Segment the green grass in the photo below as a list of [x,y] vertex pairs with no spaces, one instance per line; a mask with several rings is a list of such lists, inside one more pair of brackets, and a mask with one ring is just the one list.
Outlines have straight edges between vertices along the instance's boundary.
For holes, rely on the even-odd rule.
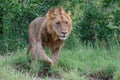
[[[93,77],[104,78],[112,77],[113,79],[114,80],[120,80],[120,52],[118,47],[113,47],[109,50],[104,49],[102,48],[98,48],[94,49],[90,47],[88,47],[80,46],[79,48],[71,49],[62,49],[59,60],[59,62],[58,66],[51,67],[48,71],[47,74],[44,79],[47,80],[59,79],[60,78],[56,78],[56,74],[58,74],[60,75],[62,80],[88,80]],[[32,63],[28,62],[31,60],[31,55],[28,56],[24,53],[26,53],[26,49],[22,49],[24,50],[19,50],[12,55],[10,56],[5,56],[0,58],[0,79],[5,80],[32,80],[33,78],[34,75],[40,72],[40,71],[48,69],[48,65],[44,63],[39,59],[34,63],[33,61]],[[37,78],[34,80],[41,79],[41,77],[40,77],[34,77],[35,78]],[[34,66],[32,66],[32,64],[33,62]],[[48,50],[47,52],[49,52]]]
[[[19,72],[13,68],[12,69],[12,65],[10,65],[5,61],[6,57],[5,56],[3,61],[3,59],[0,59],[0,80],[31,80],[31,78],[27,72],[24,73],[20,72]],[[12,57],[11,56],[11,58],[12,58]]]

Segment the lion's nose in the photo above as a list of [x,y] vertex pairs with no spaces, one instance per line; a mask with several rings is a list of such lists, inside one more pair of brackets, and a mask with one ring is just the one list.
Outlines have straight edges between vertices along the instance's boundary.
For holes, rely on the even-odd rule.
[[68,33],[64,31],[64,32],[61,33],[65,35],[66,33]]

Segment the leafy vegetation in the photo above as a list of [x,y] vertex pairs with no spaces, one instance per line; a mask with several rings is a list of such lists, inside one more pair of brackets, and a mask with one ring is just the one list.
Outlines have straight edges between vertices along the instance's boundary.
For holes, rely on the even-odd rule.
[[117,18],[114,17],[119,15],[115,15],[114,12],[116,13],[116,10],[118,14],[120,10],[120,9],[115,7],[119,4],[115,3],[108,3],[107,7],[106,5],[105,7],[105,1],[99,0],[94,1],[96,0],[92,1],[84,2],[86,3],[83,7],[83,12],[82,16],[80,16],[76,25],[75,33],[76,31],[76,33],[79,37],[81,41],[87,44],[90,42],[94,45],[95,42],[99,42],[98,43],[101,47],[101,44],[107,46],[112,42],[112,43],[115,42],[113,43],[119,42],[119,36],[120,32],[119,28],[120,30],[119,24],[120,26],[118,19],[116,23],[116,20]]
[[[96,42],[98,45],[107,47],[111,44],[109,43],[120,43],[120,20],[119,22],[120,16],[120,1],[118,0],[112,1],[114,0],[92,0],[94,1],[86,0],[79,0],[75,1],[73,0],[69,1],[57,0],[34,0],[16,0],[1,0],[0,3],[1,3],[0,8],[0,50],[1,54],[5,53],[5,52],[17,50],[19,48],[23,48],[27,46],[28,39],[27,32],[28,26],[31,21],[35,18],[39,16],[44,16],[45,14],[50,8],[58,6],[62,6],[66,9],[64,10],[70,10],[72,14],[73,26],[73,32],[72,34],[77,37],[79,37],[76,39],[80,41],[83,43],[87,44],[92,43],[93,47],[94,46]],[[72,37],[70,38],[69,38],[68,42],[72,40],[74,44],[74,40],[75,40],[72,35],[71,34]]]

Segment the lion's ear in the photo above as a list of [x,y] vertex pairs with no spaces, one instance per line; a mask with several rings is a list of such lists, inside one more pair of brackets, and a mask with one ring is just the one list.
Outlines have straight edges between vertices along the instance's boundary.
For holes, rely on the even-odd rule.
[[47,16],[51,18],[54,18],[55,17],[54,10],[52,9],[48,11],[46,15]]
[[72,15],[71,14],[71,12],[69,11],[65,14],[68,16]]

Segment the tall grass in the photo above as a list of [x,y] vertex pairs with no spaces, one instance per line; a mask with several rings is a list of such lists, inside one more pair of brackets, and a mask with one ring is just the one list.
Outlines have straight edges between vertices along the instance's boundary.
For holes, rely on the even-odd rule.
[[[88,80],[91,78],[100,78],[104,80],[106,78],[111,78],[115,80],[120,80],[120,67],[119,69],[120,63],[120,52],[118,48],[119,47],[114,46],[113,48],[112,46],[110,50],[107,50],[103,48],[99,48],[93,49],[92,47],[88,46],[89,47],[81,46],[79,48],[77,47],[73,49],[62,48],[59,61],[58,66],[56,66],[49,68],[48,73],[49,74],[45,75],[46,78],[44,79],[50,80],[51,78],[57,80],[55,79],[60,79],[55,77],[57,73],[58,74],[59,74],[63,80]],[[5,59],[0,61],[1,65],[0,66],[0,79],[7,80],[27,80],[31,80],[30,77],[31,79],[30,75],[33,75],[39,73],[40,71],[48,69],[48,65],[43,62],[39,59],[37,61],[34,66],[31,66],[32,63],[30,62],[31,58],[31,55],[26,55],[26,49],[22,49],[24,50],[18,50],[14,55],[10,56],[6,56],[3,58]],[[36,78],[39,79],[39,77]],[[47,52],[49,52],[48,50]],[[52,76],[49,76],[50,75]]]

